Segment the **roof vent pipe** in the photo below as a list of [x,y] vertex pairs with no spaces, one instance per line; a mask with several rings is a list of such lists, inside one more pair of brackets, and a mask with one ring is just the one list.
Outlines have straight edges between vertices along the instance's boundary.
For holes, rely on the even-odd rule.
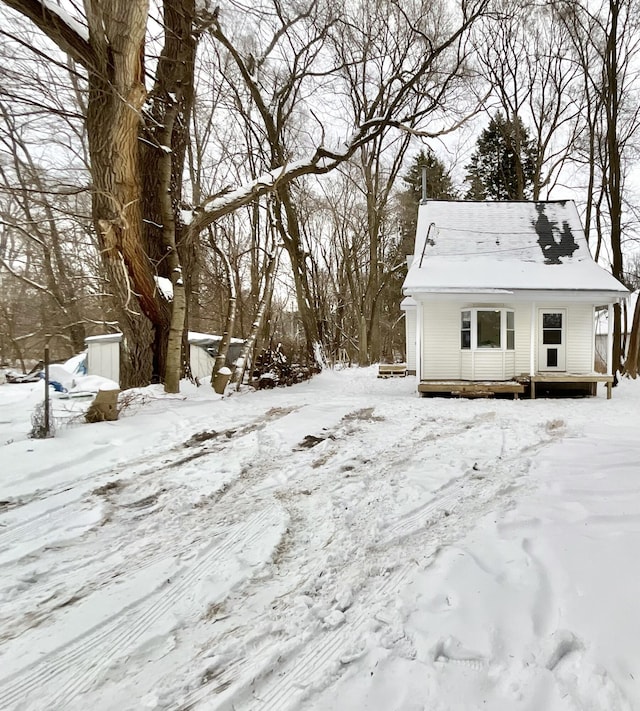
[[421,190],[422,194],[421,198],[422,202],[427,202],[427,166],[423,164],[422,168],[421,185]]

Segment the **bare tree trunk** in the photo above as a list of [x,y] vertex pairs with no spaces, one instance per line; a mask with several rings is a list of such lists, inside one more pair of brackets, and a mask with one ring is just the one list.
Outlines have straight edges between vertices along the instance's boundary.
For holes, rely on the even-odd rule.
[[86,122],[91,160],[91,173],[93,181],[93,216],[110,285],[119,309],[119,319],[126,341],[125,355],[127,360],[122,369],[123,387],[146,384],[151,380],[154,326],[167,320],[169,310],[161,308],[156,297],[156,290],[144,248],[144,232],[142,216],[142,193],[139,144],[140,113],[146,97],[143,62],[148,4],[143,0],[114,0],[108,10],[95,0],[86,4],[91,44],[95,54],[95,66],[89,70],[89,94]]
[[630,335],[626,359],[622,372],[627,375],[635,379],[637,377],[640,364],[640,297],[636,302]]
[[209,227],[209,242],[211,246],[218,255],[223,265],[228,288],[228,309],[221,341],[220,342],[212,371],[211,380],[212,386],[216,375],[225,364],[233,331],[235,326],[237,297],[236,289],[230,262],[227,256],[224,252],[217,244],[211,229]]
[[249,355],[252,351],[262,323],[263,318],[273,290],[274,283],[277,264],[277,254],[273,254],[270,259],[265,272],[265,279],[263,291],[251,329],[240,356],[237,361],[232,377],[231,382],[240,386],[244,373]]
[[159,191],[160,208],[162,217],[163,237],[173,290],[171,317],[167,347],[166,364],[164,382],[166,393],[178,393],[182,368],[182,350],[186,311],[186,298],[181,266],[176,244],[176,227],[171,195],[172,162],[171,153],[171,137],[178,108],[175,104],[166,109],[164,129],[160,146],[165,148],[160,160]]
[[[322,343],[322,336],[313,304],[314,300],[309,280],[309,273],[303,246],[298,215],[292,199],[290,187],[287,185],[277,191],[278,198],[275,208],[275,224],[289,256],[292,268],[296,293],[298,309],[304,332],[307,346],[307,357],[313,360],[315,348]],[[282,220],[282,208],[284,208],[286,223]]]

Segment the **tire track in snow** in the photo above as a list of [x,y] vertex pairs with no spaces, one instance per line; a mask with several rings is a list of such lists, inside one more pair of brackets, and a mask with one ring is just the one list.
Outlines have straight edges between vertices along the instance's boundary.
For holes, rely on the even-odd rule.
[[[2,551],[18,541],[33,540],[41,537],[50,531],[55,531],[71,518],[87,510],[90,505],[83,498],[94,494],[96,490],[114,481],[113,476],[125,482],[125,487],[131,480],[135,484],[150,475],[174,469],[195,459],[223,452],[227,449],[238,446],[239,439],[264,428],[268,424],[290,414],[299,408],[291,407],[268,410],[264,415],[236,428],[221,431],[199,446],[190,446],[187,454],[183,453],[187,444],[193,437],[161,453],[155,452],[143,456],[121,467],[116,465],[95,473],[90,484],[78,479],[71,480],[53,489],[40,491],[31,499],[22,503],[26,506],[37,500],[59,496],[73,489],[73,484],[78,484],[77,495],[71,495],[70,500],[17,523],[0,527],[0,559]],[[144,464],[149,465],[140,472],[136,469]],[[15,514],[15,508],[7,511],[7,515]],[[171,454],[178,455],[167,460]]]
[[[221,564],[221,560],[258,542],[275,521],[282,522],[282,510],[273,506],[264,509],[236,527],[223,542],[213,545],[176,580],[161,591],[156,591],[121,611],[111,618],[33,664],[0,682],[0,707],[9,708],[28,700],[38,708],[52,709],[59,708],[85,690],[117,659],[131,650],[139,639],[176,605],[197,581],[205,577]],[[37,693],[37,707],[32,703]]]
[[[8,500],[10,508],[0,512],[0,516],[10,516],[15,515],[16,510],[37,501],[51,498],[77,488],[79,498],[90,493],[96,488],[114,481],[113,476],[123,479],[143,478],[149,475],[175,468],[201,457],[236,446],[239,438],[265,428],[269,424],[303,407],[301,406],[272,408],[260,416],[244,424],[222,430],[201,443],[187,444],[192,441],[194,435],[159,452],[155,449],[132,460],[111,465],[93,473],[91,483],[87,484],[81,475],[60,483],[54,487],[37,489],[29,495],[14,497]],[[38,471],[38,477],[58,471],[59,466]],[[0,522],[0,531],[11,532],[15,526],[10,524],[6,529]],[[92,454],[85,456],[86,461],[91,461]],[[47,511],[29,520],[34,521]],[[137,468],[146,465],[144,469],[138,471]],[[189,448],[188,453],[184,454],[185,447]],[[28,522],[14,525],[24,525]]]
[[[182,699],[180,711],[195,709],[202,702],[207,711],[284,711],[294,708],[312,690],[313,680],[323,679],[362,638],[372,617],[371,606],[383,602],[400,589],[412,569],[412,565],[407,563],[392,571],[385,580],[372,588],[361,601],[354,602],[347,612],[344,623],[335,629],[323,631],[314,638],[295,645],[293,651],[284,654],[286,661],[281,665],[280,658],[268,659],[262,649],[229,665],[225,670]],[[361,541],[374,560],[378,558],[381,565],[398,559],[402,554],[401,542],[409,536],[422,534],[423,550],[427,560],[432,560],[439,548],[455,539],[487,509],[510,491],[510,485],[517,476],[528,471],[528,459],[520,470],[515,467],[524,453],[530,454],[546,444],[547,440],[539,439],[504,458],[505,438],[504,433],[500,443],[500,452],[495,454],[495,465],[487,476],[471,470],[435,491],[433,500],[399,517],[383,530],[378,541]],[[483,414],[428,442],[424,441],[425,423],[419,423],[406,436],[402,444],[418,447],[467,433],[477,425],[487,424],[494,417]],[[393,458],[399,462],[405,458],[401,450]],[[377,466],[367,478],[371,481],[379,472]],[[383,468],[388,469],[394,465],[386,461]]]
[[340,657],[344,650],[360,639],[371,619],[370,606],[396,592],[409,576],[412,566],[406,564],[392,572],[369,593],[354,616],[345,624],[318,637],[308,644],[302,653],[289,660],[276,674],[271,676],[247,704],[234,704],[235,709],[255,709],[255,700],[259,701],[261,711],[282,711],[290,705],[295,696],[304,693],[309,679],[326,674]]
[[[248,711],[283,711],[305,691],[310,677],[328,671],[340,657],[343,650],[359,640],[372,618],[370,607],[381,599],[397,591],[413,570],[412,564],[404,564],[399,568],[387,574],[365,597],[358,606],[356,613],[344,625],[321,633],[309,642],[298,645],[287,654],[288,660],[270,676],[265,671],[265,664],[261,653],[254,655],[251,659],[239,658],[209,682],[190,693],[175,711],[188,711],[204,701],[208,702],[206,706],[208,711],[240,711],[244,709]],[[261,679],[265,682],[258,693],[251,693],[251,699],[237,698],[238,690],[245,690]],[[224,693],[227,689],[232,691],[232,699]],[[218,695],[218,699],[211,699],[212,695]],[[236,681],[236,687],[230,687]]]
[[66,503],[45,511],[37,515],[5,528],[0,528],[0,551],[15,542],[27,540],[39,537],[44,530],[49,530],[60,522],[66,519],[76,511],[86,507],[82,506],[76,506]]

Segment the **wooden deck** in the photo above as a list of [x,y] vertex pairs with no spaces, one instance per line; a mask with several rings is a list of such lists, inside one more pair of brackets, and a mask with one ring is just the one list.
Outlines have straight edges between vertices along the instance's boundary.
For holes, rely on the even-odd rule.
[[423,380],[418,385],[418,391],[420,395],[438,394],[466,397],[490,397],[497,394],[512,394],[515,400],[527,391],[532,399],[536,399],[536,385],[552,384],[560,390],[563,386],[567,389],[588,389],[590,395],[596,395],[597,383],[605,383],[607,390],[607,399],[611,399],[613,376],[598,373],[588,374],[553,373],[539,374],[533,376],[523,375],[508,381],[473,381],[451,380]]
[[444,394],[465,397],[490,397],[496,394],[512,394],[514,399],[518,399],[520,394],[524,393],[525,385],[515,380],[505,381],[470,381],[448,380],[425,380],[418,383],[418,391],[421,395],[428,394]]
[[539,374],[523,377],[523,381],[527,380],[530,384],[530,397],[535,400],[536,394],[536,384],[552,384],[558,386],[563,386],[590,385],[590,395],[596,395],[597,383],[605,383],[607,391],[607,399],[611,399],[612,393],[613,376],[596,373],[582,375],[566,373],[549,373]]

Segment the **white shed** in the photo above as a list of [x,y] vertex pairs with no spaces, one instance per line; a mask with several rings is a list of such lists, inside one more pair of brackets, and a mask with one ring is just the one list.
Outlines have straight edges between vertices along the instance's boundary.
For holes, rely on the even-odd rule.
[[[612,305],[628,296],[626,288],[592,260],[575,205],[572,201],[520,202],[464,202],[427,200],[420,205],[413,258],[402,291],[415,302],[415,363],[419,392],[511,392],[516,395],[528,388],[533,398],[537,383],[585,383],[594,389],[596,382],[606,382],[609,392],[612,379],[611,336],[608,337],[606,376],[595,372],[595,310],[603,306],[612,311]],[[412,348],[409,318],[407,318],[407,350]]]
[[[190,360],[192,375],[199,379],[211,376],[212,370],[222,337],[217,335],[189,331],[188,338],[190,349]],[[244,343],[243,339],[232,338],[230,343],[225,365],[232,368],[239,356]]]
[[116,383],[120,383],[120,351],[122,339],[122,333],[115,333],[88,337],[84,340],[87,347],[87,361],[86,366],[88,375],[96,375],[111,379]]
[[[85,342],[87,349],[87,375],[99,375],[119,383],[120,365],[120,352],[123,335],[118,333],[86,337]],[[188,331],[189,352],[192,375],[199,379],[210,377],[219,345],[222,338],[221,336]],[[232,338],[226,363],[232,366],[239,355],[244,342],[242,339]]]

